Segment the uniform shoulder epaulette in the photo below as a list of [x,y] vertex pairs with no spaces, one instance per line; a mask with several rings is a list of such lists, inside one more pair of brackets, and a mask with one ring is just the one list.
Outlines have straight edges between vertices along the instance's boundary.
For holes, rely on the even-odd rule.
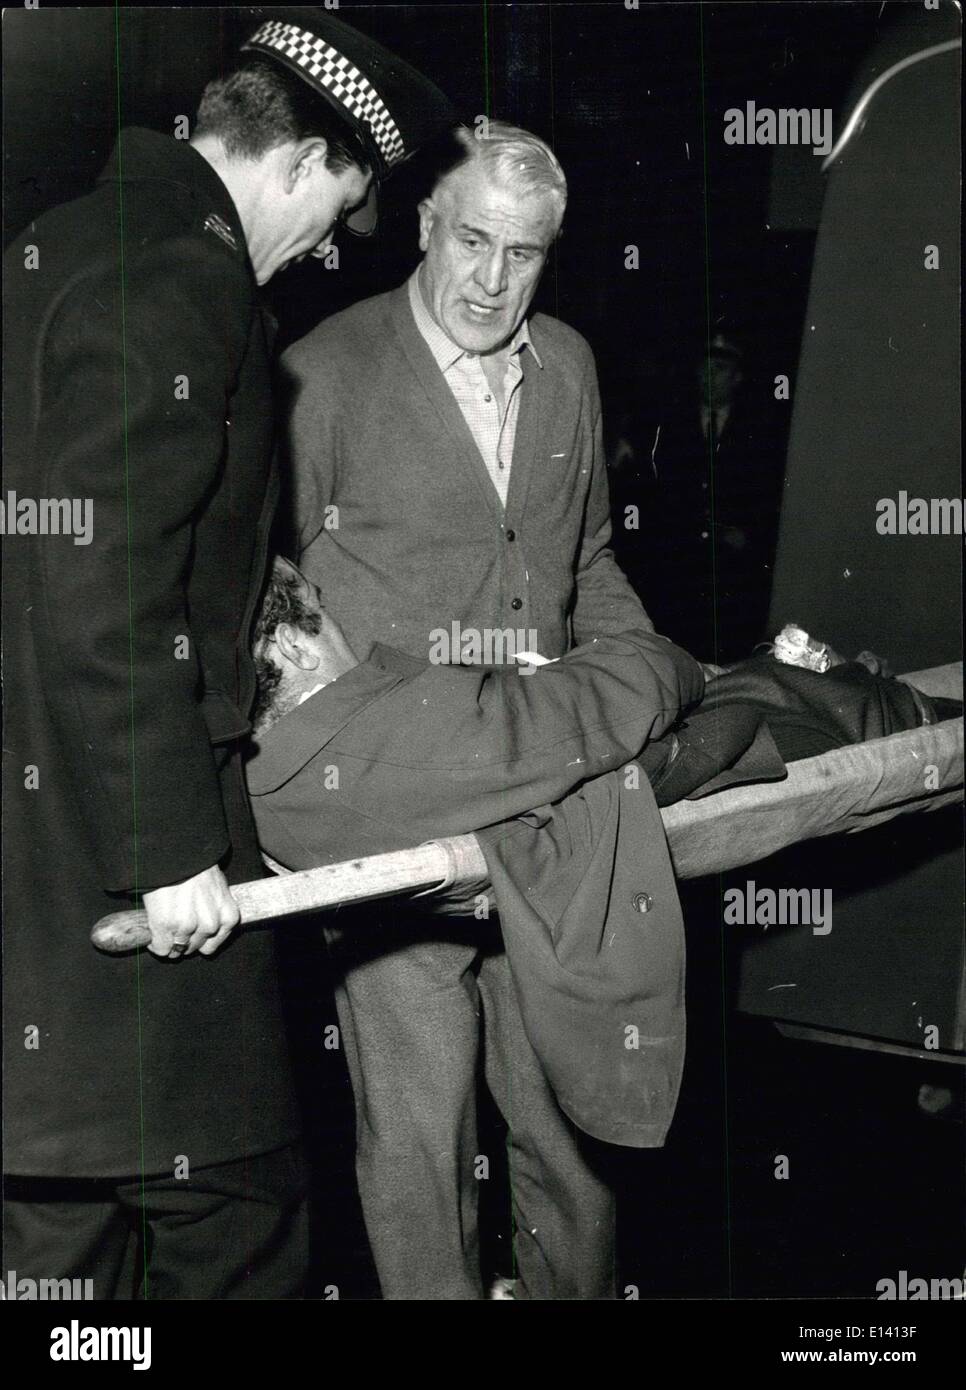
[[228,224],[217,213],[209,213],[204,222],[204,230],[211,232],[217,236],[233,250],[237,250],[237,244],[234,233]]

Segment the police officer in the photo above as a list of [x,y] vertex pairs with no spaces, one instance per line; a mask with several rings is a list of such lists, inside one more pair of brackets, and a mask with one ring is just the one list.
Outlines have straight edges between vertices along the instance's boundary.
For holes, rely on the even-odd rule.
[[[431,83],[371,40],[319,10],[266,21],[244,46],[238,68],[206,87],[190,143],[140,129],[124,130],[93,193],[41,216],[10,248],[5,264],[5,865],[5,1269],[38,1278],[93,1277],[95,1298],[297,1298],[306,1266],[305,1184],[270,933],[231,934],[239,915],[227,885],[262,871],[240,766],[255,681],[247,646],[277,490],[271,466],[270,328],[258,306],[257,288],[289,261],[325,250],[340,219],[361,233],[373,230],[376,182],[453,119],[447,101]],[[152,924],[154,957],[98,957],[88,941],[92,922],[141,894]],[[90,517],[87,533],[71,532],[71,516]]]

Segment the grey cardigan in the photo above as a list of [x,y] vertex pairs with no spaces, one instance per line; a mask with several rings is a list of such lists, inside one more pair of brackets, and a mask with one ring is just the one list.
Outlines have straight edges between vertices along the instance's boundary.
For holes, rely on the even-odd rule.
[[542,366],[524,351],[524,378],[506,510],[500,502],[469,428],[412,316],[405,285],[331,317],[289,349],[282,359],[283,385],[289,393],[287,456],[299,564],[317,584],[359,656],[378,640],[420,657],[431,656],[440,629],[511,630],[549,658],[596,636],[653,627],[613,557],[596,371],[591,351],[582,336],[556,319],[537,313],[529,326]]

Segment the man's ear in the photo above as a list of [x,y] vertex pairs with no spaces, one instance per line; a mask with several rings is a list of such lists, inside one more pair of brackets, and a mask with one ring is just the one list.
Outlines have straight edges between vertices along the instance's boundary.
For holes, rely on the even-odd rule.
[[430,234],[436,218],[436,211],[431,199],[426,198],[418,204],[419,224],[419,249],[425,253],[428,248]]
[[275,643],[282,657],[292,665],[301,670],[314,670],[318,668],[321,658],[311,637],[293,624],[281,623],[276,629],[274,636]]
[[301,180],[311,176],[319,166],[324,164],[328,151],[327,141],[320,136],[302,139],[291,147],[283,177],[285,192],[290,194]]

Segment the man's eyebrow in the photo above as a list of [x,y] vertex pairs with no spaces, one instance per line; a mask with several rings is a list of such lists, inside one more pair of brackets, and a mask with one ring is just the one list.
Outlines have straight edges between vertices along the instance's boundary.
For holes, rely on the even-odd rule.
[[[468,233],[489,242],[493,239],[490,234],[483,229],[477,228],[469,224],[461,222],[456,225],[456,231]],[[510,244],[509,249],[541,252],[544,248],[540,243],[514,242]]]
[[464,222],[457,223],[456,230],[469,233],[487,241],[491,240],[490,234],[483,229],[475,227]]

